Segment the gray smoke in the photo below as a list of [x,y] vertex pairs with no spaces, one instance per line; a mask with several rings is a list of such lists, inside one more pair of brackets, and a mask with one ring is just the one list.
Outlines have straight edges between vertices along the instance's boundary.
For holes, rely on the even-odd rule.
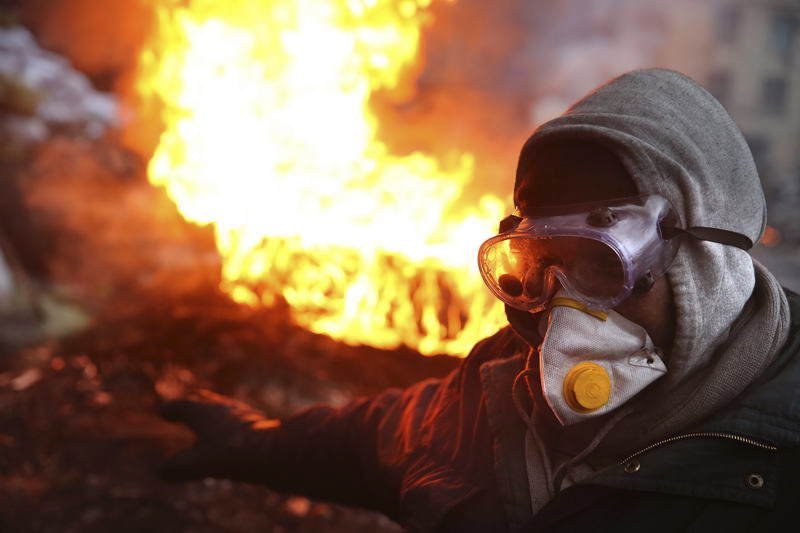
[[117,106],[113,96],[95,90],[86,76],[74,69],[65,58],[40,48],[29,31],[21,27],[0,28],[0,80],[7,93],[14,93],[10,98],[12,102],[4,102],[6,109],[0,122],[4,134],[23,144],[39,142],[56,133],[68,133],[90,138],[98,138],[108,127],[117,124]]

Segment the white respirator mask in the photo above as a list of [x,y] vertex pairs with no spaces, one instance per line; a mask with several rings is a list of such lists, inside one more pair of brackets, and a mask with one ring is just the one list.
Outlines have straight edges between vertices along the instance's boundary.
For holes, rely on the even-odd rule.
[[552,298],[546,333],[540,348],[540,375],[544,397],[561,425],[569,425],[614,411],[668,371],[658,351],[644,328],[612,310],[602,311],[592,310],[562,289]]

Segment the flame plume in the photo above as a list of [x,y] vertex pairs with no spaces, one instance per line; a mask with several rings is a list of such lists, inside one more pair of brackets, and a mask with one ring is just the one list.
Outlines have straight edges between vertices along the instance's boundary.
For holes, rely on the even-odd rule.
[[475,254],[481,239],[492,233],[505,208],[502,200],[487,194],[471,209],[458,204],[460,195],[473,174],[473,156],[464,153],[448,166],[423,152],[395,156],[376,136],[378,122],[368,103],[374,91],[396,88],[405,70],[415,64],[429,0],[196,0],[159,5],[157,31],[141,55],[136,88],[141,97],[160,100],[165,129],[147,170],[151,183],[163,187],[186,219],[199,224],[213,224],[223,264],[223,290],[240,303],[271,306],[280,297],[288,303],[298,324],[347,342],[390,348],[405,344],[425,354],[444,353],[463,355],[479,339],[494,332],[506,321],[501,306],[484,287],[477,272]]

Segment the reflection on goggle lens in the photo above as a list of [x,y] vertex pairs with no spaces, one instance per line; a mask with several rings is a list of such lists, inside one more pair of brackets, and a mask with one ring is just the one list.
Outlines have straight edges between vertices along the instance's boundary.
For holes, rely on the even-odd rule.
[[504,302],[518,309],[533,312],[543,309],[559,283],[581,301],[593,308],[612,308],[628,297],[641,279],[652,279],[664,273],[675,255],[678,241],[672,239],[679,232],[664,236],[664,228],[674,227],[676,220],[666,199],[656,194],[632,198],[620,198],[599,204],[543,207],[525,218],[519,218],[498,235],[487,240],[480,247],[478,260],[481,274],[492,292]]
[[521,296],[523,292],[523,286],[521,280],[511,274],[506,273],[499,276],[498,280],[498,284],[502,291],[508,295],[515,298]]
[[486,255],[488,268],[501,291],[510,298],[525,297],[534,301],[545,296],[547,276],[559,272],[573,285],[573,289],[596,298],[612,298],[622,290],[624,285],[624,268],[615,251],[606,244],[589,238],[564,236],[553,238],[516,237],[494,243]]

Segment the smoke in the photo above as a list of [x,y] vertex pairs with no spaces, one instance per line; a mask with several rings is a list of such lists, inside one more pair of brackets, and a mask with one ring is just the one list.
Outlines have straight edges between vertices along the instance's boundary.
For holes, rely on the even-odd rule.
[[532,79],[532,89],[535,95],[530,105],[529,123],[534,127],[564,112],[571,104],[593,88],[629,70],[652,67],[672,68],[688,74],[703,77],[706,65],[698,64],[696,57],[709,57],[712,31],[708,9],[700,3],[684,0],[670,3],[650,1],[620,0],[585,1],[572,0],[559,3],[551,31],[532,35],[529,45],[531,63],[536,63],[536,71],[541,74]]
[[0,125],[0,138],[7,142],[32,143],[41,141],[56,133],[71,133],[91,138],[99,138],[108,126],[114,126],[117,121],[116,105],[112,96],[93,89],[88,79],[69,65],[62,57],[41,49],[28,31],[20,27],[10,28],[0,28],[0,84],[7,94],[2,100],[4,111]]
[[416,82],[417,91],[405,102],[384,105],[380,102],[382,122],[381,134],[398,153],[420,149],[442,154],[451,151],[472,152],[476,157],[476,174],[461,202],[473,205],[483,193],[490,192],[509,199],[519,148],[536,126],[564,112],[570,105],[597,86],[631,69],[650,67],[673,68],[704,81],[714,37],[710,5],[692,0],[659,1],[655,0],[506,0],[498,3],[479,0],[433,3],[434,20],[424,35],[424,67]]
[[[496,2],[481,0],[438,0],[431,5],[432,21],[423,35],[422,68],[412,69],[399,99],[397,94],[376,98],[374,103],[383,119],[381,135],[399,154],[419,150],[440,154],[476,153],[477,169],[473,190],[506,195],[520,145],[536,125],[563,112],[568,106],[592,88],[630,69],[657,66],[676,69],[704,79],[712,40],[711,3],[692,0],[504,0]],[[125,93],[134,77],[138,53],[152,25],[154,0],[119,0],[113,9],[98,9],[95,0],[29,0],[21,2],[22,20],[33,29],[41,42],[66,56],[100,86]],[[145,137],[138,142],[140,151],[150,150],[158,136],[158,122],[144,110],[136,110],[146,118],[134,121],[129,129],[139,127],[143,132],[126,131],[126,136]]]

